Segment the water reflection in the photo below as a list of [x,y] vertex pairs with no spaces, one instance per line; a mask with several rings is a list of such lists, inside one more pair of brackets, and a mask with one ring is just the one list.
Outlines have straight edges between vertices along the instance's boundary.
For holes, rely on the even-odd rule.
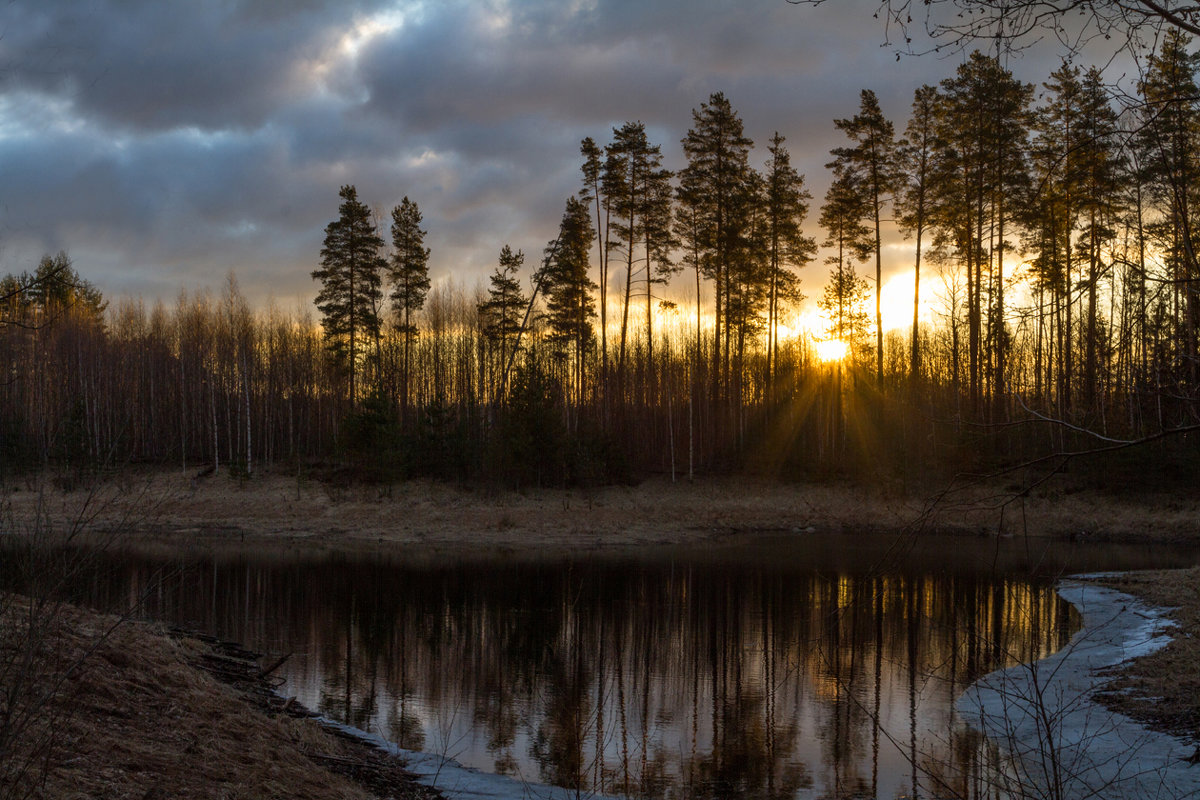
[[295,562],[218,560],[178,565],[162,580],[163,563],[134,559],[98,572],[88,590],[93,604],[113,606],[145,596],[147,614],[215,632],[261,649],[295,654],[285,667],[286,691],[332,718],[383,734],[409,748],[443,752],[478,768],[591,792],[653,797],[721,798],[986,796],[988,747],[957,721],[952,700],[973,678],[1000,665],[1039,657],[1062,646],[1072,632],[1071,611],[1053,593],[1049,581],[964,570],[895,566],[886,572],[831,567],[820,559],[675,559],[654,562],[488,563],[425,567],[342,561]]

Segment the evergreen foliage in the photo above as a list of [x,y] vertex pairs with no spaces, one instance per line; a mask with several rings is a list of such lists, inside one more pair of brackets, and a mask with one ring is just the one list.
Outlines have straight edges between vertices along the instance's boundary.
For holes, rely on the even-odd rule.
[[524,264],[524,254],[519,249],[515,254],[507,244],[501,248],[498,265],[491,276],[487,300],[478,305],[483,335],[491,346],[498,349],[501,368],[505,368],[521,331],[522,317],[527,301],[523,295],[517,275]]
[[429,249],[424,246],[425,231],[420,226],[422,217],[417,204],[405,196],[400,205],[393,208],[391,230],[393,250],[389,266],[389,275],[392,286],[390,297],[392,310],[397,319],[397,326],[403,337],[403,372],[401,382],[401,408],[408,409],[412,341],[419,331],[413,321],[413,314],[422,308],[430,287],[428,272]]
[[340,189],[339,217],[326,226],[319,269],[312,272],[313,279],[322,282],[315,303],[321,313],[326,343],[338,367],[348,375],[350,405],[356,406],[357,376],[367,343],[377,342],[381,326],[382,273],[385,263],[379,252],[384,243],[378,234],[369,208],[358,200],[355,186],[347,185]]
[[567,200],[557,239],[547,247],[545,264],[536,277],[546,296],[546,320],[550,327],[550,340],[557,345],[560,357],[571,362],[574,370],[572,400],[582,402],[586,376],[587,357],[593,344],[592,319],[596,316],[593,292],[597,285],[588,276],[591,235],[591,223],[586,204],[573,196]]
[[897,146],[892,123],[884,117],[875,93],[864,89],[860,95],[860,110],[852,119],[835,119],[835,127],[846,134],[855,146],[833,149],[835,161],[826,166],[839,175],[843,182],[842,190],[861,193],[860,204],[873,226],[873,237],[869,243],[869,253],[875,255],[876,380],[882,382],[883,368],[883,329],[881,307],[882,271],[881,223],[883,204],[896,190],[900,181],[897,165]]
[[683,244],[699,273],[714,283],[714,328],[712,340],[712,391],[714,399],[729,398],[732,379],[730,344],[729,308],[735,285],[741,282],[738,272],[753,263],[741,257],[746,252],[754,185],[748,160],[753,141],[744,135],[743,122],[723,93],[717,92],[692,113],[694,123],[681,143],[689,165],[680,172],[678,194],[682,208],[678,230]]
[[803,233],[802,225],[808,213],[811,196],[804,185],[804,178],[791,166],[790,155],[784,144],[785,138],[775,131],[770,143],[762,201],[764,216],[764,234],[768,260],[767,295],[767,392],[774,397],[774,379],[777,369],[779,319],[782,307],[801,303],[800,277],[792,270],[804,267],[815,257],[817,249],[815,239]]

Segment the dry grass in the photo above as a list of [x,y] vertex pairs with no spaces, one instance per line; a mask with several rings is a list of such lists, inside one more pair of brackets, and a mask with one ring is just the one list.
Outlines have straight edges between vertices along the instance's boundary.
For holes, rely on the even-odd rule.
[[1153,728],[1190,737],[1200,745],[1200,566],[1189,569],[1136,572],[1097,581],[1103,584],[1138,597],[1152,605],[1171,609],[1170,616],[1177,626],[1168,644],[1159,651],[1125,664],[1115,671],[1113,679],[1098,697],[1108,708],[1138,720]]
[[[158,634],[151,627],[67,607],[59,607],[30,665],[33,681],[15,695],[24,707],[36,706],[38,714],[0,762],[0,797],[149,799],[156,798],[339,798],[354,800],[395,794],[375,794],[320,765],[311,755],[329,756],[346,771],[373,772],[361,748],[323,732],[313,721],[260,714],[232,689],[193,666],[204,646],[195,640],[177,640]],[[0,648],[20,648],[29,604],[21,601],[10,603],[2,621]],[[7,696],[20,671],[8,670],[0,686]]]
[[[1196,502],[1138,503],[1089,492],[1042,491],[1036,496],[1016,499],[1002,487],[974,486],[941,498],[930,514],[925,512],[941,487],[924,489],[832,483],[802,484],[747,478],[703,478],[691,483],[656,476],[635,487],[617,486],[585,490],[487,491],[416,480],[391,486],[334,486],[271,473],[240,481],[223,475],[202,478],[161,471],[117,478],[142,489],[124,499],[119,492],[89,526],[89,530],[130,529],[129,518],[140,522],[122,541],[144,548],[173,552],[242,547],[262,550],[363,552],[402,547],[406,553],[440,556],[487,551],[553,553],[713,541],[741,532],[815,530],[820,532],[894,530],[922,521],[924,530],[946,533],[1020,533],[1097,541],[1181,541],[1196,538]],[[36,494],[10,488],[8,498],[15,521],[34,514]],[[79,494],[57,493],[46,499],[53,518],[70,519]],[[152,499],[153,519],[143,515],[148,499]]]

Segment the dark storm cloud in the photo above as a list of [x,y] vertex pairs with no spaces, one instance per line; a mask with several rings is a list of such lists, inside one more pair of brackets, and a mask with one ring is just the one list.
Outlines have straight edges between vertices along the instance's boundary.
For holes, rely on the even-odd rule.
[[0,272],[29,268],[43,252],[67,248],[84,274],[112,293],[131,291],[171,299],[178,288],[217,287],[232,268],[251,297],[312,298],[312,279],[324,226],[336,215],[338,186],[351,182],[383,218],[404,194],[420,203],[428,231],[434,277],[456,276],[469,286],[486,275],[506,241],[535,258],[555,231],[566,197],[580,187],[578,141],[590,135],[602,144],[623,120],[644,120],[671,167],[683,166],[679,144],[695,108],[714,91],[725,91],[760,145],[779,129],[819,199],[829,147],[838,143],[832,120],[855,113],[860,88],[874,88],[890,116],[903,117],[914,87],[950,75],[954,63],[929,59],[896,63],[871,21],[872,0],[797,9],[780,0],[645,2],[641,0],[428,0],[417,2],[69,2],[21,1],[0,10]]

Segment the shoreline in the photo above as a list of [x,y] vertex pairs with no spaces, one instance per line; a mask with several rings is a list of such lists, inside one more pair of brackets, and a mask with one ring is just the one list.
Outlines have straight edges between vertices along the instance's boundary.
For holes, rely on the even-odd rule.
[[[1146,545],[1200,541],[1195,502],[1185,500],[1157,509],[1085,493],[1027,499],[1023,515],[998,513],[995,489],[979,488],[927,516],[924,499],[882,488],[843,484],[793,484],[744,478],[702,479],[691,484],[652,479],[634,487],[496,493],[420,481],[386,487],[338,487],[271,474],[241,482],[222,477],[199,480],[155,472],[111,479],[90,491],[59,492],[8,486],[0,490],[0,534],[61,535],[86,544],[106,543],[115,549],[183,556],[256,553],[266,557],[387,558],[436,562],[474,557],[523,559],[669,553],[671,548],[706,548],[716,559],[770,537],[826,539],[835,547],[837,537],[870,530],[955,537],[993,544],[1030,537],[1060,543],[1123,543],[1152,552]],[[1091,780],[1136,787],[1122,797],[1143,797],[1138,788],[1153,774],[1192,778],[1185,759],[1194,749],[1181,736],[1200,738],[1200,728],[1186,731],[1177,719],[1158,724],[1176,730],[1168,747],[1153,743],[1157,734],[1134,722],[1111,724],[1114,702],[1094,697],[1101,686],[1144,671],[1140,665],[1121,664],[1117,678],[1098,678],[1093,671],[1118,661],[1088,668],[1086,685],[1065,684],[1063,721],[1075,705],[1089,710],[1076,738],[1092,745],[1099,726],[1119,732],[1120,747],[1110,759],[1132,775],[1099,773]],[[1066,674],[1053,665],[1077,652],[1096,631],[1121,629],[1118,618],[1163,620],[1163,597],[1175,597],[1200,614],[1200,589],[1194,597],[1162,591],[1145,603],[1126,593],[1102,603],[1104,584],[1179,580],[1177,569],[1171,573],[1133,573],[1080,585],[1084,629],[1065,649],[1038,663],[1041,673]],[[983,677],[968,692],[994,676],[1012,673],[1006,692],[1022,694],[1017,680],[1030,673],[1031,664]],[[1200,657],[1175,661],[1187,678],[1200,686]],[[1134,766],[1131,749],[1140,742],[1139,751],[1162,754],[1152,766]],[[1130,701],[1156,696],[1145,688],[1119,694],[1127,706]],[[992,725],[1001,735],[1013,716],[998,713]],[[1200,770],[1180,791],[1200,793]],[[1133,652],[1121,638],[1119,652]],[[1071,762],[1084,768],[1078,754]]]
[[0,739],[0,793],[46,797],[128,797],[149,800],[261,796],[349,800],[437,800],[438,794],[416,783],[400,763],[328,731],[269,691],[268,671],[258,655],[210,637],[170,631],[161,624],[105,614],[62,603],[33,601],[13,594],[0,594],[0,685],[9,704]]
[[1104,705],[1096,696],[1112,681],[1110,669],[1130,671],[1135,661],[1168,646],[1174,624],[1166,610],[1100,583],[1121,576],[1105,574],[1076,576],[1059,584],[1058,593],[1082,613],[1083,627],[1064,648],[1039,661],[992,672],[972,684],[955,703],[961,713],[1010,756],[1008,778],[1018,786],[1069,798],[1083,797],[1127,798],[1200,796],[1200,772],[1192,770],[1189,760],[1196,748],[1184,735],[1157,731]]

